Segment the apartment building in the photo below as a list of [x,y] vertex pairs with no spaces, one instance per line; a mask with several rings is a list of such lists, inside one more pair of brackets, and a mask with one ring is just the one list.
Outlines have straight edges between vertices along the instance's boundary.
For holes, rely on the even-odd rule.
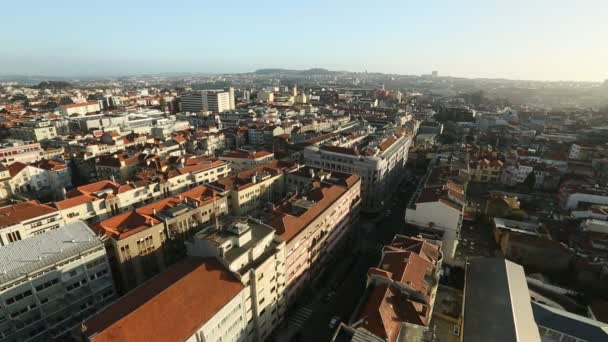
[[286,307],[283,296],[285,287],[285,243],[275,235],[275,229],[255,219],[231,217],[222,221],[221,226],[208,228],[196,234],[191,244],[187,242],[188,254],[192,256],[209,257],[214,257],[236,276],[245,287],[247,293],[245,305],[246,317],[248,324],[245,332],[246,340],[257,341],[264,341],[278,325],[284,317]]
[[297,168],[296,164],[279,161],[273,161],[254,168],[243,171],[235,175],[221,179],[210,184],[210,186],[225,194],[228,199],[228,205],[230,213],[236,216],[243,216],[254,215],[259,212],[263,205],[267,203],[272,203],[282,198],[285,193],[283,174]]
[[39,142],[45,140],[49,140],[54,138],[58,135],[55,128],[50,121],[22,121],[19,126],[13,126],[10,130],[10,134],[12,138],[27,141],[32,141]]
[[11,178],[10,173],[8,168],[6,167],[1,163],[0,164],[0,199],[4,199],[10,196],[12,192],[11,186],[10,184]]
[[94,230],[100,234],[105,235],[108,252],[120,290],[124,292],[134,288],[185,256],[184,240],[203,228],[215,218],[228,213],[226,198],[215,191],[205,186],[199,186],[174,196],[165,198],[147,205],[113,216],[94,225]]
[[405,166],[410,145],[412,141],[411,137],[398,130],[395,134],[380,140],[380,142],[370,135],[346,135],[333,136],[331,140],[326,141],[319,146],[307,146],[303,152],[304,164],[334,171],[352,173],[359,175],[362,181],[362,211],[373,213],[381,211],[389,201],[405,174]]
[[177,263],[170,268],[121,298],[96,315],[84,322],[78,332],[81,340],[94,342],[127,341],[165,342],[172,341],[204,341],[209,342],[232,341],[253,341],[245,338],[245,333],[248,322],[246,318],[246,300],[248,291],[235,275],[214,258],[194,258],[190,257]]
[[227,176],[230,171],[228,162],[199,157],[197,158],[179,158],[180,166],[174,170],[164,173],[151,171],[136,173],[136,180],[121,184],[106,180],[93,183],[78,187],[66,193],[66,199],[54,203],[55,208],[59,209],[67,222],[80,219],[90,221],[97,221],[138,207],[169,196],[176,195],[194,186],[218,180]]
[[238,172],[271,162],[274,158],[274,153],[264,150],[251,151],[247,150],[234,150],[225,153],[219,157],[220,160],[224,160],[230,163],[232,170]]
[[442,252],[446,262],[452,262],[454,257],[461,229],[463,217],[465,201],[465,190],[462,184],[452,180],[445,180],[443,173],[447,170],[435,168],[423,179],[408,203],[405,214],[405,222],[429,233],[432,234],[442,241]]
[[34,194],[40,198],[43,197],[49,199],[59,199],[63,197],[63,193],[66,188],[71,187],[71,175],[70,170],[66,164],[59,161],[43,159],[28,165],[20,162],[12,163],[8,168],[11,178],[9,182],[13,194],[25,193]]
[[232,87],[227,91],[199,91],[189,94],[181,96],[181,110],[184,112],[196,112],[194,113],[204,112],[221,113],[226,111],[235,110],[234,91]]
[[82,222],[75,222],[44,233],[0,248],[0,262],[3,272],[0,276],[0,340],[5,341],[47,341],[64,340],[74,327],[111,302],[116,296],[103,242]]
[[26,164],[34,162],[39,160],[44,157],[44,151],[41,147],[39,143],[23,143],[14,141],[16,142],[5,144],[0,145],[0,162],[6,166],[7,166],[15,162],[21,162]]
[[425,341],[432,333],[429,328],[438,287],[442,261],[439,241],[396,235],[391,243],[383,248],[381,259],[377,267],[369,269],[367,275],[367,287],[364,295],[360,302],[359,311],[355,314],[351,328],[360,332],[373,335],[379,341]]
[[44,234],[56,229],[65,224],[60,212],[56,209],[45,204],[41,204],[36,201],[28,201],[0,208],[0,246],[4,246],[15,242]]
[[287,200],[279,202],[262,215],[262,220],[275,229],[277,235],[285,241],[286,286],[285,295],[287,303],[292,303],[305,287],[317,280],[317,276],[323,273],[328,261],[345,242],[354,223],[358,220],[361,188],[361,182],[359,176],[342,173],[324,171],[316,168],[304,167],[286,175],[286,183],[291,184],[289,188],[298,190],[294,195],[288,196]]
[[483,158],[478,160],[469,162],[467,170],[462,170],[469,176],[469,180],[473,181],[482,182],[491,182],[495,183],[499,181],[503,172],[504,165],[502,161],[492,158],[488,159],[487,158]]
[[84,116],[89,113],[94,113],[100,111],[101,109],[99,102],[95,101],[89,102],[77,103],[62,105],[58,106],[56,109],[61,115],[66,116],[70,116],[74,115],[79,116]]

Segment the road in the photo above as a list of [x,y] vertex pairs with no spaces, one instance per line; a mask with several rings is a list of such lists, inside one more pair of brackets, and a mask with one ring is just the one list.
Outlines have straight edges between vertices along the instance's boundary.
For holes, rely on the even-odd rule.
[[[404,217],[405,208],[415,188],[415,184],[411,183],[402,185],[390,204],[390,214],[378,218],[362,216],[357,229],[360,229],[359,245],[354,247],[332,268],[333,272],[327,278],[327,282],[309,301],[291,310],[288,314],[287,325],[274,336],[277,341],[329,341],[335,329],[329,329],[329,323],[332,317],[337,316],[344,322],[348,322],[365,291],[367,269],[378,265],[382,246],[389,243],[396,234],[414,235],[416,231],[406,231]],[[323,299],[330,292],[335,293],[329,301]]]

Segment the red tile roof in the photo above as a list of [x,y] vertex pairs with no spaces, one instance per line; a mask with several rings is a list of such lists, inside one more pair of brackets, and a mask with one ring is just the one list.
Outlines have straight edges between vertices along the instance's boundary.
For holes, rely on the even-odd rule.
[[87,106],[93,105],[97,105],[99,103],[95,102],[86,102],[82,103],[75,103],[71,104],[61,105],[61,108],[65,109],[82,107]]
[[21,222],[58,211],[56,209],[44,204],[41,204],[36,201],[28,201],[0,208],[0,228],[8,227]]
[[172,266],[167,270],[126,295],[84,323],[86,329],[85,333],[91,341],[98,342],[112,341],[147,342],[186,341],[244,289],[243,285],[215,259],[188,258]]
[[20,162],[16,162],[9,165],[8,169],[11,177],[13,177],[20,173],[23,169],[27,167],[27,164],[25,164]]

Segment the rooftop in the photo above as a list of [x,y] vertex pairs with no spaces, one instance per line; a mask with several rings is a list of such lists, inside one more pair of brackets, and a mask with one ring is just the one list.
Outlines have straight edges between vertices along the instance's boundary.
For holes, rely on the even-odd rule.
[[57,212],[57,210],[45,204],[41,204],[36,201],[28,201],[0,208],[0,229],[2,228],[9,227],[18,223],[49,214]]
[[42,235],[38,235],[22,240],[14,242],[0,248],[0,269],[4,273],[0,273],[0,283],[4,283],[8,281],[37,270],[51,264],[65,259],[94,247],[99,247],[104,246],[102,242],[84,222],[80,221],[76,221],[45,233]]
[[186,341],[201,327],[244,289],[243,285],[215,259],[192,258],[190,257],[172,266],[167,270],[130,292],[84,323],[85,333],[91,341],[97,342],[110,341],[152,342],[177,341]]

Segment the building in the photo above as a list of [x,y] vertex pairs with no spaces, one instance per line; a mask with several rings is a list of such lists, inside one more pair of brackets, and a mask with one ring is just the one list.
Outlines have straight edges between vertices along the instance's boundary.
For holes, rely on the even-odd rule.
[[94,225],[94,230],[100,234],[105,236],[108,252],[120,290],[125,292],[141,284],[186,255],[186,251],[183,242],[207,225],[215,218],[229,212],[225,197],[220,195],[215,191],[205,186],[199,186],[174,196],[168,197],[152,203],[106,219]]
[[325,270],[329,260],[346,242],[354,224],[358,219],[361,200],[361,182],[359,176],[337,172],[330,172],[312,167],[302,167],[289,173],[285,176],[288,189],[293,195],[287,196],[287,200],[278,202],[262,214],[262,220],[275,229],[277,235],[285,241],[286,267],[286,301],[291,304],[304,289],[314,283]]
[[26,143],[15,142],[7,144],[2,144],[0,147],[0,162],[6,166],[7,166],[15,162],[19,162],[27,164],[37,161],[43,158],[44,152],[39,143]]
[[181,96],[181,108],[183,112],[204,112],[221,113],[226,111],[235,110],[234,91],[232,87],[227,91],[199,91],[189,94]]
[[53,160],[41,160],[28,165],[20,162],[15,162],[8,167],[11,178],[9,182],[13,194],[26,194],[33,195],[37,198],[53,199],[54,200],[63,198],[63,193],[67,187],[72,187],[70,170],[65,163]]
[[257,167],[243,171],[232,176],[218,180],[208,185],[227,196],[229,212],[233,215],[238,216],[248,216],[259,212],[266,203],[273,203],[282,198],[286,193],[283,174],[297,168],[297,165],[290,163],[275,160],[269,163],[261,165]]
[[320,146],[309,146],[304,148],[303,155],[304,162],[308,165],[339,172],[353,173],[361,176],[362,186],[362,211],[376,213],[382,210],[389,201],[391,197],[405,175],[405,169],[409,148],[412,141],[411,136],[400,133],[383,138],[378,144],[371,136],[341,136],[332,141],[327,141]]
[[503,170],[503,162],[499,160],[491,158],[492,159],[483,158],[476,161],[472,161],[468,163],[468,169],[463,171],[469,176],[469,180],[473,181],[482,182],[493,182],[495,183],[499,181]]
[[[446,262],[452,262],[454,257],[460,234],[464,211],[464,187],[456,182],[450,181],[445,185],[436,185],[428,180],[423,180],[416,191],[412,196],[406,208],[405,217],[405,222],[418,228],[429,232],[442,241],[442,252],[445,258]],[[430,174],[429,178],[433,178],[437,176],[438,168]]]
[[58,106],[56,109],[59,113],[65,116],[85,116],[86,114],[98,112],[102,109],[101,108],[99,102],[95,101],[89,102],[77,103],[62,105]]
[[224,160],[230,163],[232,170],[238,172],[271,162],[274,158],[274,153],[263,150],[252,151],[244,150],[233,150],[225,153],[219,157],[220,160]]
[[246,335],[248,339],[264,341],[283,319],[286,307],[284,299],[285,281],[285,243],[275,235],[275,229],[255,219],[229,217],[216,227],[211,227],[198,233],[194,236],[193,243],[187,243],[188,254],[192,256],[209,257],[214,257],[236,276],[245,287],[247,293],[245,305],[246,319],[250,323],[247,328]]
[[577,341],[597,342],[608,341],[608,323],[606,323],[543,304],[532,302],[532,309],[535,321],[538,327],[542,342],[567,341],[579,342]]
[[442,259],[439,241],[396,235],[389,246],[384,246],[378,267],[370,268],[367,275],[367,289],[352,324],[352,328],[374,336],[381,341],[393,342],[398,341],[424,341],[431,332],[428,328],[431,320],[438,286]]
[[63,340],[73,328],[114,300],[116,296],[103,242],[82,222],[75,222],[45,233],[0,248],[0,267],[4,270],[0,277],[0,301],[2,305],[0,312],[0,338],[4,341],[42,341]]
[[121,298],[96,315],[84,322],[79,330],[81,340],[94,342],[125,341],[167,342],[172,341],[255,341],[247,338],[245,332],[248,324],[246,313],[246,302],[247,290],[240,281],[217,260],[210,258],[186,258]]
[[539,329],[535,323],[530,296],[523,267],[510,261],[500,258],[476,258],[467,261],[465,271],[465,284],[461,334],[461,341],[472,342],[484,342],[488,341],[503,342],[540,342]]
[[14,126],[10,128],[10,134],[12,138],[26,141],[30,141],[39,142],[45,140],[49,140],[55,138],[57,135],[56,128],[52,125],[50,121],[22,121],[19,126]]
[[58,210],[45,204],[41,204],[36,201],[28,201],[0,208],[0,246],[4,246],[14,242],[45,234],[66,224]]

